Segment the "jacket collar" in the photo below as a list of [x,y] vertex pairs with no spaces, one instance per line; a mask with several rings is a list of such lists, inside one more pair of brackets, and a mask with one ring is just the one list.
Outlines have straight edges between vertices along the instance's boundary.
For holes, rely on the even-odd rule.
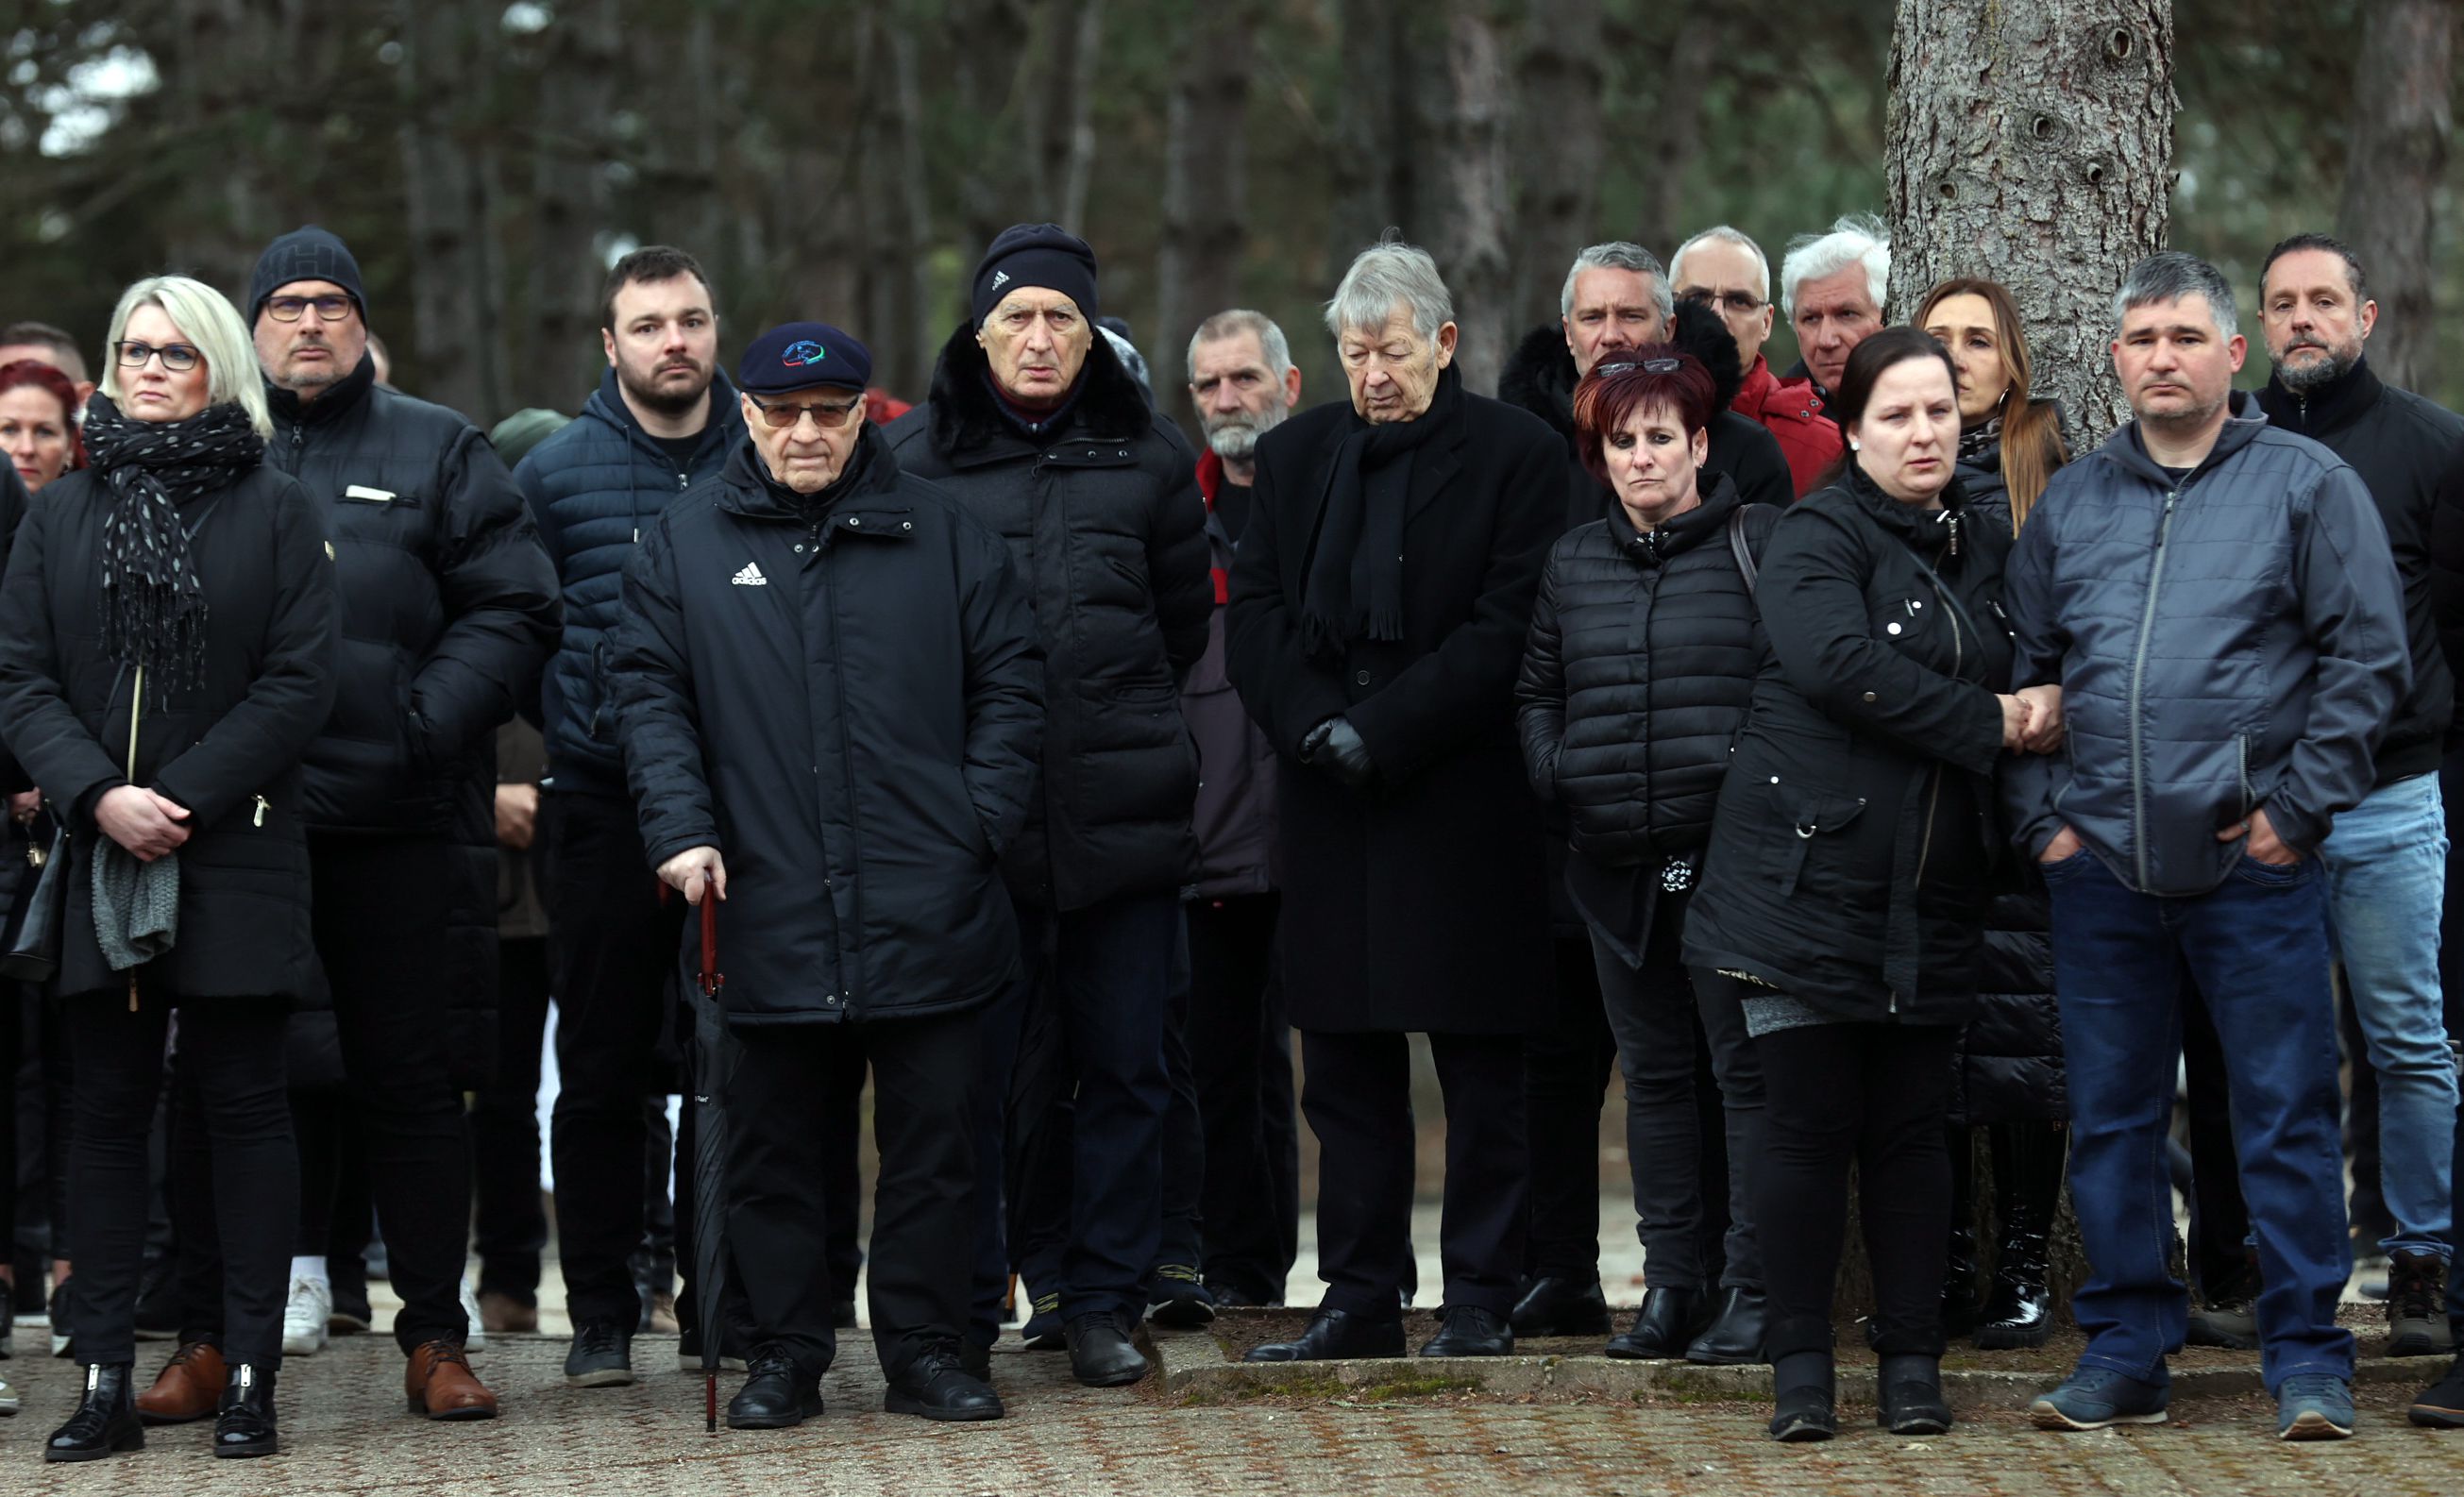
[[2377,404],[2385,388],[2364,356],[2347,371],[2324,385],[2298,392],[2283,385],[2280,374],[2272,374],[2268,384],[2257,393],[2256,403],[2269,422],[2302,435],[2318,438],[2339,431],[2361,419]]
[[[641,424],[623,395],[615,369],[604,369],[600,385],[584,405],[583,414],[605,423],[645,452],[655,454],[663,464],[667,459],[665,449]],[[709,417],[701,432],[702,443],[695,451],[696,459],[715,444],[724,448],[742,444],[745,434],[737,390],[722,372],[715,372],[710,388],[711,404]]]
[[1879,525],[1912,548],[1928,554],[1939,548],[1959,526],[1965,524],[1968,500],[1965,480],[1954,462],[1952,480],[1943,493],[1943,508],[1938,512],[1901,501],[1884,492],[1864,471],[1852,454],[1837,483]]
[[1224,481],[1224,460],[1209,446],[1201,453],[1197,468],[1196,480],[1209,514],[1213,514],[1218,494]]
[[1635,526],[1621,504],[1611,500],[1605,521],[1607,530],[1620,556],[1647,568],[1657,567],[1720,532],[1741,501],[1730,476],[1701,468],[1696,474],[1703,497],[1700,504],[1645,535]]
[[[2228,415],[2211,452],[2192,471],[2192,478],[2213,467],[2250,444],[2270,424],[2256,397],[2247,392],[2234,392],[2229,397]],[[2098,451],[2097,456],[2120,466],[2157,489],[2171,491],[2174,481],[2146,451],[2137,419],[2119,428]]]
[[1565,343],[1563,331],[1557,324],[1541,324],[1524,337],[1499,373],[1498,399],[1538,416],[1571,447],[1575,431],[1571,408],[1573,390],[1577,382],[1573,356]]
[[934,451],[957,467],[972,466],[1041,449],[1042,444],[1076,434],[1133,441],[1151,430],[1155,414],[1143,392],[1100,334],[1093,340],[1070,407],[1058,427],[1032,440],[1000,409],[992,389],[986,354],[976,341],[974,325],[962,321],[942,348],[932,381],[928,435]]
[[[857,451],[850,457],[853,473],[844,472],[832,486],[810,497],[798,495],[774,481],[748,433],[729,455],[715,501],[722,510],[743,518],[763,521],[801,523],[825,512],[835,521],[842,517],[910,513],[911,506],[893,501],[902,469],[876,427],[867,422],[859,434]],[[893,539],[901,533],[891,526],[877,526],[869,533]]]
[[314,401],[302,402],[297,393],[266,381],[265,387],[270,411],[278,419],[312,428],[333,422],[366,402],[375,384],[373,357],[364,353],[357,367]]

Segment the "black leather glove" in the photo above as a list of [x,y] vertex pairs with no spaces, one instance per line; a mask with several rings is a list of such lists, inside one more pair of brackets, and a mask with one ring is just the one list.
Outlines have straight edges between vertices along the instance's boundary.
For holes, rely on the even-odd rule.
[[1359,734],[1345,717],[1338,715],[1320,723],[1304,737],[1300,751],[1301,761],[1315,766],[1347,788],[1360,788],[1375,775],[1375,765]]

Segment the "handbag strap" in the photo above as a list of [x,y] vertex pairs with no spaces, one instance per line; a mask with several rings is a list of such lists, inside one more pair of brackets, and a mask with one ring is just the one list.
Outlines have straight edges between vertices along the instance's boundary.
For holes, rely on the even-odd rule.
[[1738,569],[1750,595],[1755,591],[1759,569],[1745,537],[1746,507],[1741,503],[1730,512],[1725,526],[1728,542]]

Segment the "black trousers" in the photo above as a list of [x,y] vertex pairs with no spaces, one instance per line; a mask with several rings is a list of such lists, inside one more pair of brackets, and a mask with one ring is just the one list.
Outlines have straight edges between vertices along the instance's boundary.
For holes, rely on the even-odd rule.
[[[863,1135],[862,1096],[869,1069],[866,1042],[870,1030],[862,1025],[847,1027],[822,1062],[829,1069],[824,1081],[824,1165],[818,1181],[825,1198],[827,1230],[825,1256],[834,1303],[851,1305],[864,1260],[862,1243],[860,1154]],[[680,1175],[678,1197],[687,1195]]]
[[1281,1304],[1298,1249],[1299,1200],[1298,1131],[1289,1032],[1278,965],[1276,933],[1281,896],[1268,893],[1184,903],[1190,962],[1189,1008],[1182,1028],[1204,1147],[1199,1215],[1201,1225],[1206,1283],[1255,1305]]
[[1193,985],[1185,917],[1177,913],[1162,1040],[1165,1073],[1169,1095],[1161,1139],[1158,1239],[1154,1267],[1169,1266],[1201,1274],[1206,1265],[1202,1210],[1205,1160],[1207,1145],[1187,1030]]
[[[275,1000],[200,1000],[180,1008],[179,1061],[187,1085],[194,1089],[198,1120],[210,1138],[211,1208],[197,1221],[211,1223],[221,1264],[222,1346],[229,1360],[268,1368],[278,1367],[292,1224],[297,1221],[297,1165],[284,1084],[285,1005]],[[73,1223],[78,1246],[71,1312],[77,1360],[92,1366],[133,1362],[135,1305],[144,1252],[149,1206],[149,1147],[164,1073],[172,996],[149,989],[132,1013],[118,993],[85,995],[69,1008],[77,1063],[75,1136],[69,1164]]]
[[671,1085],[658,1059],[662,1036],[671,1032],[670,981],[678,965],[685,903],[660,899],[658,883],[648,866],[630,799],[558,790],[546,797],[549,843],[544,893],[551,919],[558,1011],[557,1053],[561,1089],[551,1115],[558,1236],[569,1312],[577,1328],[596,1323],[634,1326],[641,1310],[630,1262],[645,1234],[645,1097],[664,1094]]
[[[1852,1158],[1859,1168],[1860,1219],[1876,1294],[1875,1345],[1881,1354],[1940,1354],[1945,1347],[1941,1299],[1951,1214],[1950,1178],[1945,1137],[1958,1026],[1844,1023],[1780,1030],[1758,1038],[1768,1100],[1764,1156],[1757,1184],[1758,1230],[1772,1320],[1767,1344],[1771,1357],[1832,1349],[1831,1314],[1845,1229],[1847,1174]],[[1698,971],[1705,986],[1731,980]]]
[[[1408,1038],[1401,1033],[1303,1032],[1302,1109],[1321,1145],[1318,1205],[1320,1273],[1327,1286],[1324,1307],[1354,1313],[1388,1313],[1398,1302],[1404,1266],[1412,1262],[1410,1232],[1416,1149]],[[1432,1034],[1428,1036],[1446,1112],[1446,1162],[1441,1231],[1444,1307],[1481,1307],[1504,1319],[1516,1299],[1528,1209],[1521,1046],[1514,1035]]]
[[[876,1085],[874,1125],[880,1155],[869,1297],[874,1338],[885,1375],[893,1378],[929,1346],[955,1346],[967,1318],[974,1225],[975,1156],[969,1112],[977,1067],[978,1024],[975,1013],[883,1020],[865,1026],[862,1041]],[[726,1092],[729,1121],[727,1233],[758,1338],[782,1349],[808,1377],[826,1371],[836,1352],[831,1307],[847,1289],[833,1282],[827,1266],[828,1209],[818,1181],[826,1166],[825,1134],[834,1078],[846,1073],[835,1055],[853,1032],[837,1024],[777,1025],[744,1032]]]
[[516,937],[499,941],[498,1031],[499,1051],[493,1084],[476,1091],[469,1114],[474,1193],[473,1245],[480,1263],[477,1292],[503,1294],[521,1305],[535,1308],[548,1229],[541,1197],[540,1138],[537,1104],[545,1022],[550,1002],[548,941],[543,937]]

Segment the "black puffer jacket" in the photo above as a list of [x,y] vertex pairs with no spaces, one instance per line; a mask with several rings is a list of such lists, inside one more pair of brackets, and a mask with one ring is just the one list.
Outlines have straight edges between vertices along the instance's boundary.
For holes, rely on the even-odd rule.
[[2002,851],[1991,813],[2003,726],[1996,693],[2007,691],[2013,656],[1999,599],[2011,539],[2006,526],[1966,524],[1956,485],[1939,515],[1894,501],[1853,466],[1837,485],[1803,499],[1781,518],[1763,561],[1757,599],[1771,647],[1730,771],[1724,781],[1703,881],[1688,912],[1684,946],[1687,963],[1738,973],[1841,1019],[1962,1023],[1973,1007],[1985,885]]
[[1196,486],[1197,455],[1173,422],[1156,414],[1104,338],[1093,341],[1073,403],[1051,429],[1035,438],[1002,411],[972,326],[960,326],[940,354],[929,401],[890,426],[884,434],[902,470],[933,480],[972,517],[1005,539],[1028,591],[1046,661],[1043,785],[1023,833],[1009,847],[1002,870],[1021,899],[1065,912],[1128,893],[1177,893],[1197,870],[1191,814],[1198,782],[1198,759],[1182,719],[1177,683],[1205,649],[1212,601],[1204,505]]
[[[1700,506],[1644,536],[1620,508],[1557,541],[1545,570],[1515,696],[1523,754],[1535,795],[1568,811],[1572,850],[1602,868],[1621,868],[1701,848],[1708,841],[1715,800],[1747,708],[1764,647],[1751,595],[1737,565],[1728,531],[1741,503],[1727,478],[1704,475],[1711,490]],[[1749,553],[1759,553],[1782,512],[1757,504],[1744,508],[1742,522]]]
[[302,812],[301,752],[325,721],[335,691],[337,597],[319,506],[286,475],[261,465],[213,498],[190,542],[208,615],[204,681],[138,715],[134,777],[127,775],[134,677],[102,651],[99,531],[112,504],[108,487],[91,470],[64,475],[36,495],[18,530],[0,599],[0,709],[11,751],[74,824],[59,990],[70,995],[125,987],[107,966],[94,931],[90,866],[99,835],[91,812],[103,792],[133,780],[190,809],[191,836],[179,850],[179,928],[171,954],[158,962],[169,990],[183,1000],[305,996],[317,972],[310,926],[310,876]]
[[720,479],[698,485],[652,522],[627,571],[612,685],[622,745],[650,867],[694,846],[717,847],[728,869],[728,896],[718,915],[730,1018],[743,1024],[859,1022],[957,1010],[998,995],[1018,974],[1017,921],[998,877],[999,854],[1027,817],[1042,716],[1032,615],[1003,544],[935,485],[909,476],[869,428],[853,462],[817,513],[772,484],[749,440],[736,451]]

